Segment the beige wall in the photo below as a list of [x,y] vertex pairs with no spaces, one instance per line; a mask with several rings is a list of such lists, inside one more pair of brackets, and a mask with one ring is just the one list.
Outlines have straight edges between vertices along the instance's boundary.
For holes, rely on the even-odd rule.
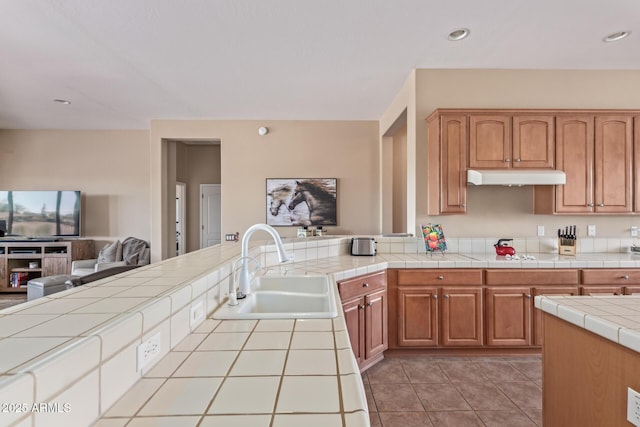
[[537,225],[545,225],[547,235],[554,235],[552,231],[563,225],[576,224],[586,236],[586,224],[596,224],[599,237],[629,237],[630,225],[640,225],[640,217],[618,216],[542,216],[532,215],[532,188],[470,187],[468,194],[468,215],[460,215],[429,217],[426,213],[426,160],[427,126],[424,120],[435,108],[605,108],[640,109],[640,71],[510,70],[416,70],[416,137],[415,141],[409,140],[409,145],[416,143],[416,185],[417,224],[429,222],[442,222],[446,234],[453,236],[503,236],[508,237],[535,236]]
[[97,240],[99,248],[101,242],[134,236],[148,240],[151,236],[150,219],[150,198],[149,131],[62,131],[0,130],[0,189],[37,189],[54,190],[58,189],[81,190],[83,194],[83,236]]
[[[379,188],[378,123],[373,121],[184,121],[158,120],[151,123],[151,156],[152,240],[164,242],[162,249],[152,255],[156,259],[170,256],[171,236],[176,234],[171,229],[172,213],[167,201],[172,197],[170,181],[175,175],[167,163],[167,140],[194,139],[221,140],[222,221],[224,233],[242,232],[255,223],[265,222],[266,206],[265,179],[281,177],[322,177],[338,179],[338,227],[329,227],[329,233],[367,234],[379,232]],[[283,236],[295,236],[295,227],[278,229]],[[259,136],[257,131],[260,126],[267,126],[271,131],[264,137]]]
[[393,223],[392,232],[405,232],[407,228],[407,217],[406,213],[407,209],[407,183],[406,179],[407,151],[407,128],[406,125],[397,130],[392,139],[393,149],[393,182],[392,186],[393,190]]

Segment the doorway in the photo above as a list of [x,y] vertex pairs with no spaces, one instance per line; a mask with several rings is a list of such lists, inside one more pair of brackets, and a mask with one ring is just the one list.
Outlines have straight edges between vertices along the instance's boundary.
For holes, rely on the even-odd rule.
[[200,228],[201,232],[200,241],[200,249],[221,243],[221,184],[200,184]]
[[176,255],[178,256],[186,253],[186,229],[187,231],[186,222],[186,184],[181,182],[176,182]]

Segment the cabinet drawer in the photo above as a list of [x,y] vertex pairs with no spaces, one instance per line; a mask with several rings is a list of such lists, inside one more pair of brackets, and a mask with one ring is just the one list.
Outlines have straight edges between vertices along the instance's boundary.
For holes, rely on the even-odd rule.
[[614,284],[622,286],[625,285],[635,285],[640,284],[640,270],[636,269],[630,269],[626,270],[622,269],[595,269],[593,270],[582,270],[582,283],[586,285],[591,285]]
[[524,270],[520,269],[516,270],[502,269],[497,270],[486,270],[486,285],[524,285],[529,286],[552,285],[577,285],[579,280],[578,270],[574,269],[528,269]]
[[382,289],[386,287],[386,271],[382,271],[377,273],[360,276],[350,279],[338,282],[338,287],[340,296],[343,301],[350,298],[363,295],[379,289]]
[[418,270],[398,270],[398,285],[482,285],[483,270],[479,269],[422,269]]

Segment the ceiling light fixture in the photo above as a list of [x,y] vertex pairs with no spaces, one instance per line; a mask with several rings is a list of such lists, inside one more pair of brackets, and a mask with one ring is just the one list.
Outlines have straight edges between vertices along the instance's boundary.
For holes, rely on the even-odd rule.
[[620,31],[609,34],[602,39],[604,43],[605,42],[613,42],[621,40],[625,38],[631,34],[631,31]]
[[70,105],[72,103],[68,100],[60,99],[54,99],[53,102],[66,105]]
[[470,30],[465,28],[460,28],[462,29],[455,30],[449,33],[448,38],[448,40],[453,41],[458,41],[463,39],[469,36],[470,32]]

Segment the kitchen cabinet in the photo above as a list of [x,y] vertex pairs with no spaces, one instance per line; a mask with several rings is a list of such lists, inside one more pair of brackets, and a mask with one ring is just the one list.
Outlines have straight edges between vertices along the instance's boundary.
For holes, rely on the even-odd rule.
[[633,293],[634,287],[640,287],[640,270],[634,269],[586,269],[581,271],[581,294],[595,296],[599,295],[603,296],[610,295],[620,295]]
[[473,114],[469,116],[470,129],[469,150],[469,168],[554,168],[555,154],[554,117],[550,115],[518,114],[508,114],[491,116]]
[[[580,290],[578,286],[543,286],[539,287],[532,288],[532,298],[543,295],[552,296],[575,296],[580,295]],[[538,346],[542,346],[544,333],[542,327],[542,311],[534,307],[533,316],[533,345]]]
[[556,118],[556,167],[566,173],[566,184],[548,188],[536,187],[536,197],[543,200],[553,194],[555,204],[551,211],[540,201],[536,201],[536,213],[630,213],[633,208],[632,202],[633,138],[633,117],[620,115],[561,115]]
[[430,215],[466,213],[467,178],[466,174],[467,166],[468,132],[467,115],[455,113],[431,116],[428,121],[428,171],[429,175],[428,190],[428,211]]
[[383,358],[383,352],[388,348],[388,321],[386,271],[356,277],[338,283],[346,325],[353,351],[361,371],[365,370]]
[[640,116],[636,116],[634,119],[634,149],[633,147],[634,155],[634,178],[633,176],[634,181],[633,185],[634,189],[634,212],[640,212]]
[[488,346],[516,347],[538,345],[541,335],[539,320],[534,315],[534,300],[533,296],[547,294],[578,294],[579,275],[577,270],[566,269],[490,269],[485,271],[485,305],[486,327],[486,342]]
[[472,114],[469,117],[469,168],[501,168],[510,167],[511,161],[511,116],[507,115],[494,115]]
[[7,282],[7,272],[6,274],[7,268],[6,257],[4,254],[4,250],[2,247],[2,252],[0,252],[0,284],[3,284]]
[[448,347],[479,346],[483,345],[482,287],[482,270],[447,269],[427,270],[408,270],[397,270],[396,318],[397,324],[396,340],[390,344],[401,348],[407,347],[422,348],[444,346]]

